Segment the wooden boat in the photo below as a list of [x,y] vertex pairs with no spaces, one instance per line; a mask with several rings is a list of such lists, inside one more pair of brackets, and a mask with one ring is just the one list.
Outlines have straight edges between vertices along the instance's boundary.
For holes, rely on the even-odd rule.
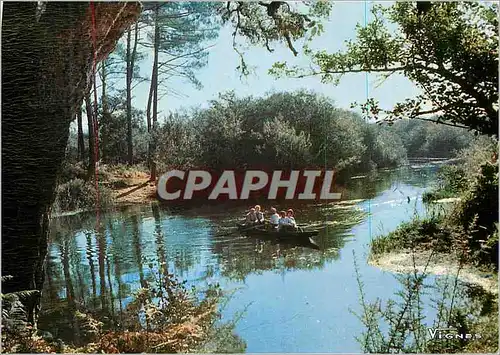
[[248,235],[262,236],[266,236],[276,238],[306,239],[318,235],[319,231],[278,231],[270,229],[268,226],[264,225],[248,226],[241,223],[238,227],[239,231]]
[[241,233],[254,238],[269,240],[274,244],[290,245],[291,247],[299,246],[319,250],[320,248],[311,237],[318,235],[319,231],[281,231],[271,230],[264,225],[252,226],[248,226],[244,225],[238,225],[238,229]]

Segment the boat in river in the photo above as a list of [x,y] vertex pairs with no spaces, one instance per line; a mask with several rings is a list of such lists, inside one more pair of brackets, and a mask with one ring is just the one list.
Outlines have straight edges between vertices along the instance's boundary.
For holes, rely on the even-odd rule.
[[264,225],[248,226],[244,224],[240,224],[238,227],[239,231],[248,235],[266,236],[280,238],[307,238],[319,235],[319,231],[304,231],[300,230],[294,231],[281,231],[273,230]]
[[306,247],[314,249],[319,249],[319,247],[312,238],[313,237],[318,235],[320,231],[304,231],[300,230],[296,231],[281,231],[273,230],[264,225],[248,226],[244,224],[239,224],[238,227],[239,232],[248,236],[254,237],[259,239],[270,240],[276,243],[280,243]]

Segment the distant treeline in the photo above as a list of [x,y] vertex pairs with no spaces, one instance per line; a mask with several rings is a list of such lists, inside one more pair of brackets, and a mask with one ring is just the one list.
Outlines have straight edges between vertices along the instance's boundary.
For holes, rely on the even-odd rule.
[[[156,149],[155,159],[160,171],[174,166],[183,168],[208,167],[215,169],[246,168],[266,165],[278,168],[293,168],[297,169],[314,166],[334,167],[340,170],[355,171],[364,171],[375,168],[394,167],[405,163],[408,158],[419,157],[450,158],[457,151],[469,145],[474,137],[468,130],[417,120],[402,120],[391,126],[386,125],[368,124],[358,113],[337,108],[331,99],[306,91],[272,93],[264,97],[237,97],[234,92],[222,93],[218,99],[211,102],[209,108],[173,113],[159,122],[156,132],[151,138]],[[127,131],[125,105],[119,98],[113,98],[112,112],[100,120],[100,157],[104,163],[122,163],[127,161]],[[144,114],[136,109],[134,113],[134,158],[136,163],[147,163],[148,137]],[[69,157],[76,159],[77,134],[73,133],[69,148]]]

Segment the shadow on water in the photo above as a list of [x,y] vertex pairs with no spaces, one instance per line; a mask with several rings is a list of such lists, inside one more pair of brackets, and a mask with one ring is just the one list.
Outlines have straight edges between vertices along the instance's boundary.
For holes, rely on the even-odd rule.
[[[359,232],[369,215],[361,200],[383,198],[390,191],[393,199],[395,189],[424,188],[434,179],[435,168],[414,170],[407,168],[390,171],[384,171],[350,180],[342,191],[344,200],[355,200],[309,205],[275,206],[279,208],[294,207],[299,223],[310,225],[312,229],[319,228],[320,234],[313,238],[319,251],[307,246],[243,236],[237,233],[230,234],[248,206],[231,207],[217,206],[204,207],[187,211],[173,211],[167,207],[156,204],[123,208],[101,214],[98,228],[94,213],[85,213],[52,219],[43,308],[39,326],[52,332],[54,336],[79,343],[79,332],[73,321],[74,310],[83,308],[104,316],[115,326],[122,324],[123,313],[133,294],[151,278],[151,264],[167,265],[169,271],[187,281],[188,285],[205,286],[211,283],[219,283],[229,290],[257,282],[264,291],[274,274],[283,279],[285,275],[302,275],[302,281],[321,283],[326,282],[324,276],[332,272],[329,265],[334,265],[342,259],[342,251]],[[331,340],[316,339],[317,348],[312,348],[293,342],[287,347],[276,338],[274,347],[257,346],[253,335],[246,332],[244,325],[236,330],[249,344],[248,351],[357,351],[342,340],[335,349],[331,349]],[[260,299],[269,296],[255,288],[233,299],[230,310],[242,309],[249,303],[257,300],[269,307],[284,307],[283,312],[303,311],[304,305],[276,298]],[[299,295],[307,286],[297,281],[283,286],[282,292]],[[299,317],[293,322],[293,329],[297,332],[312,325]],[[333,315],[329,327],[342,326],[344,322]],[[281,316],[269,315],[274,324],[280,324]],[[316,304],[311,314],[322,312],[320,305]],[[258,316],[253,314],[245,317],[243,323]],[[356,294],[348,294],[349,300],[356,299]],[[344,277],[353,278],[350,270]],[[399,219],[409,219],[406,214]],[[365,240],[358,248],[366,246]]]

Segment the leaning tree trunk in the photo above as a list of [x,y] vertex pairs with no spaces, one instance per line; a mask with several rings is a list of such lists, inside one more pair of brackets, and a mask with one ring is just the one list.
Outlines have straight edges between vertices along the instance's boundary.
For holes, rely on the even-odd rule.
[[[50,207],[53,202],[57,176],[63,159],[69,134],[69,126],[81,104],[92,62],[91,17],[89,3],[69,2],[44,2],[45,10],[37,9],[37,2],[8,2],[3,4],[2,43],[2,176],[3,180],[2,223],[2,274],[14,277],[3,284],[2,293],[26,290],[39,290],[38,294],[26,301],[29,321],[35,322],[44,280],[44,268],[47,246]],[[137,3],[95,3],[95,9],[97,30],[98,59],[105,57],[113,48],[126,27],[135,20],[141,8]]]

